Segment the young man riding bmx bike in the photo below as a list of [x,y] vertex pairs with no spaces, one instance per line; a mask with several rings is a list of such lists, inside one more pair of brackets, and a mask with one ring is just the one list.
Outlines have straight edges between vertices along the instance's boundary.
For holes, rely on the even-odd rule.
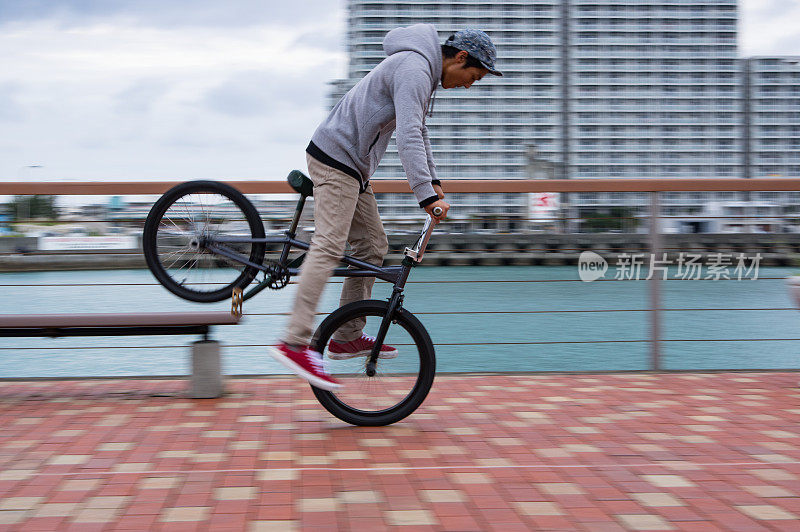
[[[414,195],[421,208],[438,220],[445,219],[449,207],[436,174],[425,118],[439,83],[445,89],[470,86],[488,73],[502,76],[495,68],[496,48],[486,34],[473,28],[459,31],[441,45],[434,25],[419,24],[391,30],[382,42],[387,57],[349,91],[316,130],[306,151],[315,204],[315,231],[300,274],[292,313],[281,342],[270,351],[273,357],[318,388],[335,391],[341,385],[323,369],[322,355],[309,347],[317,304],[328,280],[349,242],[352,257],[380,266],[388,249],[388,241],[380,219],[374,194],[369,181],[384,154],[394,130],[400,159]],[[341,359],[368,355],[376,340],[362,333],[363,324],[355,320],[340,330],[328,346],[330,358]],[[354,277],[344,280],[340,301],[342,305],[370,298],[375,277]],[[382,344],[379,358],[397,357],[396,348]],[[433,215],[436,208],[442,209],[439,216]]]

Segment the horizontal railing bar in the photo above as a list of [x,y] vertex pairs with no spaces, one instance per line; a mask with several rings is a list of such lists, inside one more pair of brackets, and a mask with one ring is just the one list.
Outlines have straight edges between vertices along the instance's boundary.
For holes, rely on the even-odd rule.
[[[580,279],[556,279],[552,280],[455,280],[407,281],[407,284],[439,284],[462,283],[538,283],[561,282],[585,282]],[[735,281],[738,279],[726,279],[722,278],[718,279],[686,279],[668,278],[669,281],[691,281],[704,280],[727,281]],[[592,282],[611,282],[634,281],[643,281],[647,279],[598,279]],[[785,280],[787,277],[758,277],[758,280]],[[344,281],[336,281],[332,283],[340,284]],[[294,281],[289,284],[295,284]]]
[[[592,310],[519,310],[515,311],[507,310],[483,311],[414,311],[414,315],[456,315],[489,314],[538,314],[561,313],[592,313],[615,312],[649,312],[651,309],[594,309]],[[788,307],[782,308],[679,308],[661,309],[662,311],[671,312],[726,311],[798,311],[798,308]],[[244,313],[243,316],[288,316],[292,314],[288,312],[276,312],[272,313]],[[325,312],[316,312],[315,315],[324,316],[330,314]]]
[[[646,339],[640,340],[603,340],[581,341],[560,341],[538,342],[486,342],[464,343],[445,343],[437,342],[437,346],[460,346],[483,345],[539,345],[562,344],[583,344],[628,343],[648,343],[652,340]],[[774,341],[800,341],[800,338],[760,338],[758,339],[661,339],[662,342],[749,342]]]
[[[546,223],[568,220],[638,220],[643,221],[647,219],[648,215],[628,216],[622,216],[600,215],[567,217],[563,216],[556,216],[543,220],[543,216],[525,218],[521,216],[496,216],[491,213],[470,213],[465,217],[458,217],[464,210],[455,210],[451,205],[452,216],[443,223],[454,222],[458,223],[474,220],[514,221],[523,222]],[[716,216],[708,216],[701,214],[677,214],[673,215],[661,214],[660,217],[668,220],[675,219],[681,220],[686,219],[741,219],[745,220],[768,219],[791,219],[800,218],[800,214],[789,214],[781,215],[763,214]],[[616,208],[627,209],[636,205],[622,205],[610,203],[605,200],[599,200],[595,205],[572,205],[576,207],[585,208],[600,208],[605,209]],[[382,215],[386,220],[397,221],[396,215]],[[681,207],[685,204],[671,205],[668,207]],[[723,233],[727,234],[742,234],[740,233]],[[569,233],[573,234],[587,234],[585,233]],[[387,205],[391,207],[398,205]]]
[[[649,343],[650,339],[637,339],[633,340],[598,340],[576,341],[550,341],[528,342],[463,342],[455,343],[437,342],[436,346],[485,346],[508,345],[525,345],[600,344],[625,343]],[[0,347],[0,350],[86,350],[109,349],[162,349],[185,348],[185,345],[137,346],[85,346],[45,347]],[[727,342],[741,342],[800,341],[800,338],[757,338],[755,339],[662,339],[661,342],[687,342],[704,343]],[[277,347],[277,344],[226,344],[225,348]]]
[[[559,254],[568,253],[578,253],[588,250],[615,255],[633,252],[638,255],[650,255],[649,251],[642,251],[641,246],[630,247],[616,246],[614,242],[594,242],[595,246],[591,248],[559,247],[521,247],[509,242],[503,242],[492,248],[440,248],[443,243],[433,243],[438,247],[429,250],[429,254],[442,253],[452,254],[483,253],[491,255],[506,253],[540,254],[545,253]],[[792,245],[791,243],[778,241],[774,242],[762,241],[754,251],[734,251],[722,252],[718,250],[710,251],[703,249],[688,249],[684,247],[662,247],[659,251],[668,252],[683,252],[687,254],[730,255],[743,253],[782,254],[782,251],[766,251],[762,248],[767,245]],[[46,256],[55,258],[66,255],[94,256],[92,255],[139,256],[140,252],[126,251],[117,252],[106,250],[76,250],[71,252],[67,251],[53,252],[26,252],[25,256]],[[724,250],[734,245],[739,246],[749,242],[707,242]],[[19,253],[3,252],[0,257],[19,257]],[[278,251],[272,251],[265,254],[267,258],[280,256]],[[605,249],[612,245],[619,251]],[[399,250],[388,255],[400,255]],[[507,244],[513,247],[505,248],[499,247]],[[800,254],[800,253],[790,249],[790,253]],[[698,242],[698,246],[703,246],[703,242]]]
[[[434,243],[437,247],[431,250],[429,246],[429,253],[446,253],[450,254],[457,253],[476,253],[478,252],[492,254],[501,253],[551,253],[572,252],[576,253],[588,250],[585,248],[563,247],[553,247],[545,248],[527,247],[523,249],[517,246],[507,249],[497,247],[491,248],[450,248],[446,249],[438,247],[442,245],[441,243]],[[659,251],[684,251],[687,253],[696,253],[715,254],[720,253],[717,251],[706,251],[701,249],[689,250],[683,247],[661,247]],[[641,246],[631,247],[624,247],[619,247],[620,251],[609,251],[602,248],[602,253],[615,254],[619,254],[626,251],[641,251]],[[587,248],[596,251],[601,248],[611,246],[614,242],[594,242],[595,248]],[[762,249],[764,245],[769,245],[790,244],[782,242],[766,242],[762,241],[758,247]],[[709,243],[721,248],[732,245],[731,243],[725,243],[709,242]],[[650,255],[649,250],[638,254]],[[504,242],[497,245],[509,245],[512,243]],[[744,253],[738,251],[722,254]],[[756,252],[767,253],[773,253],[760,250]],[[703,246],[702,242],[697,245]],[[739,243],[732,243],[738,246]]]
[[[703,179],[669,178],[653,179],[574,179],[530,180],[457,179],[445,180],[447,192],[468,193],[571,192],[632,192],[705,191],[800,191],[800,178],[709,178]],[[155,195],[162,194],[182,181],[100,182],[81,182],[52,181],[48,182],[0,182],[0,195]],[[292,193],[293,189],[283,180],[269,181],[224,181],[244,193],[259,194]],[[398,179],[371,179],[374,192],[410,193],[408,181]]]
[[[685,214],[661,214],[663,218],[739,219],[768,218],[800,218],[800,213],[723,215],[718,216],[706,215],[699,213],[687,213]],[[142,227],[147,217],[143,215],[135,218],[123,219],[112,217],[97,219],[82,218],[78,220],[70,219],[48,219],[47,223],[66,224],[71,224],[87,222],[96,223],[127,223],[134,227]],[[534,215],[527,217],[523,213],[499,215],[498,213],[468,211],[467,216],[491,218],[499,220],[532,221],[539,221],[542,217]],[[640,220],[648,217],[643,214],[612,215],[601,213],[592,214],[592,219]],[[616,200],[597,200],[597,205],[580,205],[584,208],[596,207],[624,209],[640,205],[607,203]],[[268,221],[280,222],[293,219],[290,214],[284,214],[273,216],[261,213],[263,218]],[[667,208],[696,207],[700,204],[679,203],[662,205]],[[477,204],[467,203],[459,206],[463,208],[497,206],[490,204]],[[587,218],[583,216],[569,217],[565,216],[557,216],[557,220],[578,220]],[[41,218],[19,218],[17,222],[41,222]],[[385,204],[384,207],[410,207],[414,205],[410,202],[406,204]],[[230,217],[226,221],[246,221],[245,217]],[[392,214],[385,214],[384,217],[395,219],[404,215]],[[726,200],[732,203],[740,202],[743,200]],[[485,194],[492,194],[496,192],[489,190]],[[456,221],[463,221],[465,218],[456,218]],[[767,203],[771,200],[756,200]]]
[[[407,284],[442,284],[465,283],[539,283],[562,282],[584,282],[579,279],[510,280],[490,280],[439,280],[417,281],[407,281]],[[36,284],[0,284],[0,287],[63,287],[86,286],[158,286],[158,283],[38,283]],[[734,278],[728,279],[724,278],[716,279],[707,278],[699,279],[687,279],[667,278],[668,281],[704,281],[708,280],[721,281],[738,281]],[[604,282],[643,281],[646,279],[599,279],[592,282]],[[787,277],[759,277],[754,280],[785,280]],[[191,283],[196,286],[205,285],[213,285],[222,283]],[[328,284],[341,284],[345,281],[329,281]],[[293,281],[288,284],[297,284]]]
[[[596,375],[600,376],[615,375],[653,375],[653,370],[649,369],[567,370],[546,370],[524,369],[525,370],[481,371],[443,371],[437,370],[437,375],[444,375],[453,376],[458,375],[479,376],[542,376],[565,375]],[[21,377],[0,377],[0,382],[9,382],[96,381],[104,380],[122,381],[174,380],[188,377],[186,374],[157,374],[153,375],[111,375],[37,377],[33,376]],[[789,368],[785,367],[771,368],[745,367],[743,368],[706,369],[685,369],[663,368],[658,370],[657,374],[672,374],[676,375],[693,374],[712,374],[731,373],[735,374],[752,373],[774,374],[779,373],[797,373],[797,367]],[[224,376],[228,379],[252,380],[257,379],[285,379],[292,374],[237,373]],[[19,400],[13,397],[13,401]]]
[[[624,312],[649,312],[651,309],[572,309],[568,310],[516,310],[460,311],[419,311],[413,313],[416,315],[469,315],[530,314],[597,313]],[[799,309],[792,307],[774,307],[772,308],[666,308],[661,310],[667,312],[713,312],[756,311],[760,312],[765,311],[796,311]],[[269,312],[265,313],[244,313],[243,316],[288,316],[292,314],[288,312]],[[316,312],[315,315],[322,316],[326,316],[330,313],[324,312]]]
[[[493,213],[474,212],[468,211],[464,217],[458,217],[463,211],[464,206],[456,204],[454,205],[463,210],[454,210],[453,217],[447,219],[444,223],[453,222],[458,223],[478,219],[490,219],[496,221],[510,221],[544,223],[541,217],[525,217],[521,214],[517,216],[497,216]],[[674,215],[662,214],[661,217],[665,219],[739,219],[747,220],[767,218],[772,219],[800,219],[800,213],[794,214],[758,214],[744,215],[710,216],[699,214],[678,214]],[[572,220],[643,220],[647,217],[643,215],[636,216],[632,215],[618,216],[595,214],[590,217],[584,216],[567,217],[558,215],[545,221],[549,222]],[[143,227],[145,220],[145,216],[129,220],[121,220],[116,218],[71,220],[47,219],[48,223],[62,224],[91,223],[103,223],[112,224],[122,222],[137,222],[135,227]],[[616,205],[601,200],[595,205],[581,205],[582,208],[600,207],[605,209],[612,208],[626,208],[633,207],[633,205]],[[14,223],[41,223],[43,219],[35,218],[21,218],[14,220]],[[261,216],[264,220],[277,222],[292,220],[288,214],[279,218]],[[396,221],[409,218],[391,214],[385,214],[381,217],[388,221]],[[390,205],[384,205],[385,208],[400,207],[407,207],[412,205]],[[245,218],[227,218],[227,221],[245,221]],[[684,203],[679,205],[669,205],[669,207],[678,207],[685,206]],[[487,195],[494,192],[486,191]],[[314,221],[312,216],[309,221]]]

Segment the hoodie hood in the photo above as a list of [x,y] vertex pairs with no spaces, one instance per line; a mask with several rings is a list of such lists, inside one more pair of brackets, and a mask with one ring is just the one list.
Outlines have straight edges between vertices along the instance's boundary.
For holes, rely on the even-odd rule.
[[413,51],[423,56],[429,64],[431,74],[435,82],[433,87],[436,87],[441,77],[443,59],[437,30],[432,24],[417,24],[410,26],[393,29],[387,34],[383,42],[384,51],[388,56],[405,51]]

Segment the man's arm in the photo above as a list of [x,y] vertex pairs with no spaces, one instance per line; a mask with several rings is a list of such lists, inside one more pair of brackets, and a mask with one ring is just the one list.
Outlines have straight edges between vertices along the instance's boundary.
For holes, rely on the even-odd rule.
[[429,139],[426,143],[427,133],[423,119],[431,84],[430,75],[407,59],[394,75],[392,86],[396,120],[396,139],[399,156],[408,180],[416,199],[423,209],[440,199],[432,184],[435,174],[431,174]]
[[[436,167],[433,158],[432,150],[427,127],[423,120],[422,133],[426,151],[427,159],[432,178],[432,183],[434,190],[440,201],[434,202],[423,208],[433,217],[442,220],[445,218],[449,209],[449,204],[441,200],[445,198],[441,183],[436,174]],[[433,210],[436,206],[442,209],[442,214],[438,217],[434,216]]]
[[441,183],[437,176],[436,170],[436,166],[433,157],[432,148],[427,127],[423,121],[422,130],[422,134],[425,147],[428,165],[431,174],[432,180],[432,184],[436,185],[440,185]]

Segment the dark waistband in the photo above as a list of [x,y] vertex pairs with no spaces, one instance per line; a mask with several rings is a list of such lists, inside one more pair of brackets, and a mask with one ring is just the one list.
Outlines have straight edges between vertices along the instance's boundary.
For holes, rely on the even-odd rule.
[[361,177],[358,171],[334,159],[324,152],[316,145],[311,141],[307,147],[306,152],[320,162],[351,176],[358,180],[361,193],[365,190],[366,186]]

